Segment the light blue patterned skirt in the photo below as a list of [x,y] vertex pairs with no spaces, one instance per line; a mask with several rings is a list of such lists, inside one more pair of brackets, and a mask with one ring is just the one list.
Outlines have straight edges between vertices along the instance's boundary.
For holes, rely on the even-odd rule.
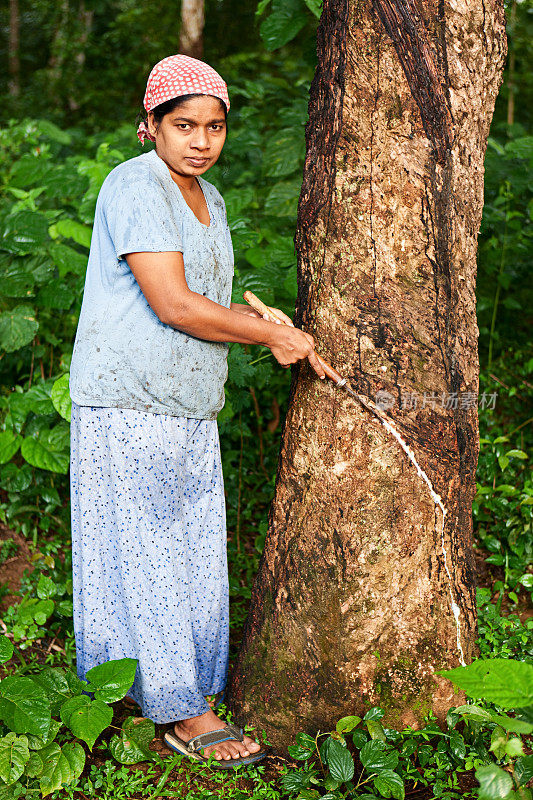
[[170,416],[126,409],[82,407],[72,404],[71,436],[71,479],[74,621],[78,675],[83,679],[89,669],[110,659],[128,657],[138,659],[137,675],[129,693],[141,706],[143,715],[160,724],[200,715],[210,709],[204,697],[224,689],[227,677],[229,640],[229,600],[226,537],[226,515],[217,421]]

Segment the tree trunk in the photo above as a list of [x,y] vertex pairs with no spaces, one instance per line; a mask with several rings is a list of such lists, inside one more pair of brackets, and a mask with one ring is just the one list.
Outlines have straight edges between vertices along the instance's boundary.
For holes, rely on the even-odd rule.
[[203,48],[204,8],[204,0],[182,0],[181,23],[179,50],[181,54],[187,55],[202,60]]
[[92,29],[94,14],[94,9],[86,9],[85,2],[81,0],[78,11],[77,22],[79,33],[77,37],[77,50],[74,60],[75,67],[69,72],[69,81],[71,89],[68,99],[69,110],[74,112],[80,110],[80,103],[79,99],[74,93],[77,88],[77,79],[84,69],[86,60],[86,53]]
[[354,390],[377,403],[393,427],[388,427],[340,388],[319,381],[306,362],[294,368],[266,544],[254,586],[242,647],[227,689],[235,719],[262,728],[278,750],[293,741],[295,731],[331,730],[338,718],[381,705],[388,726],[419,725],[430,708],[442,721],[449,707],[459,703],[450,683],[434,671],[469,662],[475,654],[476,618],[471,508],[479,446],[477,409],[478,363],[475,300],[476,250],[483,203],[483,158],[506,50],[503,0],[437,0],[423,4],[412,0],[326,0],[318,32],[318,64],[310,95],[307,147],[296,237],[298,256],[298,294],[295,323],[314,336],[317,350],[345,376]]
[[9,78],[8,91],[11,96],[17,98],[20,94],[20,53],[19,48],[20,20],[19,5],[18,0],[10,0],[9,33],[8,56],[8,66]]
[[510,49],[509,58],[507,83],[508,89],[507,120],[507,124],[510,126],[514,124],[515,94],[515,78],[516,56],[516,45],[514,40],[516,35],[516,18],[517,4],[515,0],[512,5],[509,19],[511,31],[511,41],[512,45]]

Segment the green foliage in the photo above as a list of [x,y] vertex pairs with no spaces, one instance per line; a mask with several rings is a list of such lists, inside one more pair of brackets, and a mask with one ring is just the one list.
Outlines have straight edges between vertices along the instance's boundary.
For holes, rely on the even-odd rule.
[[[530,708],[522,715],[530,720],[497,714],[484,705],[466,705],[453,708],[448,713],[444,730],[436,724],[434,715],[429,714],[423,727],[417,730],[408,727],[401,731],[384,728],[380,722],[384,712],[378,707],[371,708],[362,720],[358,717],[346,717],[338,721],[335,730],[311,736],[305,733],[296,733],[296,744],[288,747],[293,759],[304,762],[302,766],[286,767],[282,775],[282,787],[289,796],[298,800],[330,800],[390,797],[400,800],[406,796],[406,785],[411,793],[430,786],[435,798],[458,799],[465,796],[531,799],[531,793],[524,787],[533,775],[533,757],[525,755],[522,740],[518,734],[530,734],[533,730],[533,719]],[[474,768],[480,788],[472,796],[462,788],[457,776]],[[499,666],[515,676],[515,664]],[[477,661],[472,666],[472,674],[483,662]],[[440,673],[455,677],[456,670]],[[495,794],[497,787],[506,794]]]
[[[474,705],[466,705],[453,709],[453,716],[459,715],[478,724],[485,724],[491,731],[489,752],[493,753],[498,763],[485,764],[477,767],[475,775],[480,784],[479,797],[488,800],[492,798],[514,798],[516,790],[522,798],[532,796],[522,789],[531,768],[530,759],[525,756],[524,746],[520,736],[511,734],[533,734],[533,665],[521,661],[495,658],[475,661],[470,665],[449,670],[439,670],[436,674],[445,676],[472,697],[481,699],[507,709],[520,709],[516,717],[495,713],[491,710]],[[511,775],[498,764],[502,762],[511,766]]]
[[72,594],[71,553],[68,549],[60,559],[57,554],[61,549],[61,543],[48,544],[44,549],[48,552],[35,551],[32,557],[36,568],[31,574],[25,573],[20,602],[10,606],[4,615],[4,622],[9,627],[11,635],[21,650],[26,650],[36,641],[48,634],[64,636],[72,630]]
[[435,797],[456,798],[462,796],[456,773],[464,771],[467,758],[481,766],[487,750],[471,737],[461,735],[455,728],[458,717],[449,717],[447,731],[443,732],[431,717],[419,731],[408,728],[400,732],[382,727],[381,721],[384,711],[378,707],[372,707],[362,720],[358,717],[347,717],[339,720],[334,731],[317,734],[316,738],[300,732],[296,736],[296,745],[288,747],[292,757],[305,762],[301,768],[285,768],[282,778],[282,786],[289,796],[302,800],[323,799],[392,797],[401,800],[405,797],[407,783],[415,790],[417,786],[431,786]]
[[479,659],[465,667],[459,667],[452,670],[436,672],[440,675],[444,675],[471,697],[484,699],[497,704],[505,708],[520,708],[533,705],[533,665],[524,662],[507,659],[494,658],[483,660]]
[[[0,798],[3,790],[9,787],[13,797],[19,796],[18,788],[23,784],[30,793],[38,787],[42,798],[66,785],[74,785],[84,769],[86,756],[79,739],[91,750],[99,736],[111,723],[114,710],[107,704],[123,698],[133,683],[137,662],[131,659],[121,659],[102,664],[90,670],[87,676],[90,681],[82,681],[69,669],[42,667],[29,676],[12,674],[0,680],[0,719],[5,735],[0,738]],[[142,720],[140,726],[135,727],[135,720],[126,720],[123,727],[123,736],[132,735],[132,742],[123,739],[122,748],[112,747],[121,761],[129,757],[128,763],[152,758],[148,746],[154,735],[153,723]],[[0,661],[7,662],[16,654],[10,641],[4,637],[0,641]],[[40,583],[41,592],[48,592],[46,581]],[[94,692],[95,700],[90,699],[88,692]],[[74,740],[66,741],[72,733]]]
[[116,735],[109,741],[109,749],[114,758],[119,762],[126,765],[130,765],[143,761],[152,759],[153,755],[149,749],[149,745],[155,737],[155,725],[150,719],[129,717],[123,723],[120,737]]
[[[478,628],[479,636],[478,643],[481,655],[485,657],[499,657],[533,661],[533,619],[529,619],[522,623],[518,615],[511,613],[504,616],[498,611],[504,596],[504,584],[501,580],[494,583],[494,589],[499,595],[498,601],[493,599],[493,591],[484,587],[477,588]],[[509,592],[517,599],[516,594]]]

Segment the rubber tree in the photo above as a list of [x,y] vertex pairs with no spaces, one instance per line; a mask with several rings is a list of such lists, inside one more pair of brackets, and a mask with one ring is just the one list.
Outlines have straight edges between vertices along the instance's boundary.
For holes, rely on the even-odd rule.
[[182,0],[181,9],[181,24],[179,44],[179,53],[193,57],[198,59],[202,59],[203,49],[204,7],[204,0]]
[[321,382],[305,361],[294,368],[265,546],[254,586],[241,649],[228,684],[229,706],[238,721],[256,724],[280,750],[293,740],[295,731],[331,730],[338,718],[379,705],[389,726],[419,725],[430,708],[442,721],[449,706],[460,704],[451,684],[435,671],[470,662],[476,654],[475,564],[473,555],[471,511],[478,454],[478,333],[475,304],[476,250],[483,205],[484,154],[507,47],[502,0],[325,0],[317,40],[318,65],[310,90],[305,161],[295,240],[298,258],[298,293],[294,322],[314,336],[317,351],[348,379],[354,391],[378,404],[412,454],[412,460],[380,419],[331,381]]

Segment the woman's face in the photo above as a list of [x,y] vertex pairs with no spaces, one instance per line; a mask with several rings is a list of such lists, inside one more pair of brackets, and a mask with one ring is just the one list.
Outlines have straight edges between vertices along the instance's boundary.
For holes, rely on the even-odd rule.
[[184,102],[171,113],[165,115],[157,128],[154,121],[153,112],[148,112],[148,126],[150,133],[154,136],[157,154],[178,174],[192,177],[203,173],[217,161],[226,138],[226,123],[220,101],[216,97],[203,96],[190,99]]

